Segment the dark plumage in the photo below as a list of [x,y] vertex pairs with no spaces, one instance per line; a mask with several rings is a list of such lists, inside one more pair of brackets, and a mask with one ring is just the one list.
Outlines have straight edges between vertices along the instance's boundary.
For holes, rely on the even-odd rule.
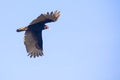
[[35,57],[33,58],[38,57],[43,55],[43,45],[42,34],[42,30],[47,29],[48,29],[48,26],[44,24],[51,22],[54,22],[59,18],[60,14],[59,15],[60,12],[59,11],[55,11],[55,12],[48,13],[47,11],[47,14],[42,14],[39,16],[34,20],[27,26],[17,29],[17,32],[25,31],[24,41],[25,47],[26,45],[26,49],[28,53],[28,55],[31,57]]

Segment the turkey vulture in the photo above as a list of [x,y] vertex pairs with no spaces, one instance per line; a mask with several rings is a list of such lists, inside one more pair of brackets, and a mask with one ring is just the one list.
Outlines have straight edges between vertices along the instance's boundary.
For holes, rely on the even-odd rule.
[[42,30],[44,30],[50,28],[46,25],[45,24],[50,22],[54,22],[57,21],[58,17],[59,19],[60,13],[59,15],[60,11],[56,11],[54,12],[49,12],[51,13],[47,12],[46,14],[42,14],[39,16],[34,20],[27,26],[20,28],[16,30],[18,32],[25,31],[24,41],[25,47],[26,45],[26,50],[28,54],[28,56],[36,58],[34,57],[37,57],[44,55],[43,54],[43,45],[42,34]]

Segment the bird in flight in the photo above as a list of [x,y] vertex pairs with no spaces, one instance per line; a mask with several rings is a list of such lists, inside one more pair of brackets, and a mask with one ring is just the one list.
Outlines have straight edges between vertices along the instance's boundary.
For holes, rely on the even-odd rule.
[[56,20],[58,19],[60,15],[60,11],[55,11],[53,12],[48,13],[50,12],[45,13],[47,14],[42,14],[35,19],[27,26],[20,28],[16,30],[18,32],[25,31],[24,39],[24,43],[26,48],[26,50],[28,54],[28,56],[36,58],[34,57],[38,57],[43,55],[43,45],[42,34],[42,30],[48,29],[49,28],[46,24],[46,23],[58,21]]

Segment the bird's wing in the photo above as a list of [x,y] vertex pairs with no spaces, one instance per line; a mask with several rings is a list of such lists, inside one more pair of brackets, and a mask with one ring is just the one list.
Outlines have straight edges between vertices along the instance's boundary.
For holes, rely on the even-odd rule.
[[[24,43],[26,47],[26,50],[27,50],[28,54],[30,57],[38,57],[43,55],[43,51],[42,51],[43,49],[42,49],[42,40],[41,40],[41,42],[40,42],[41,44],[38,44],[39,43],[38,40],[35,35],[34,35],[32,31],[27,31],[25,32],[25,36],[24,36]],[[39,36],[40,37],[40,36]],[[42,36],[41,37],[42,37]],[[42,38],[41,38],[42,39]],[[39,40],[40,41],[40,40]],[[41,46],[40,46],[41,45]]]
[[42,23],[54,22],[55,21],[59,18],[60,14],[59,13],[61,12],[58,11],[54,11],[56,12],[50,12],[52,13],[47,12],[46,14],[42,14],[32,21],[30,24],[31,25],[41,22]]

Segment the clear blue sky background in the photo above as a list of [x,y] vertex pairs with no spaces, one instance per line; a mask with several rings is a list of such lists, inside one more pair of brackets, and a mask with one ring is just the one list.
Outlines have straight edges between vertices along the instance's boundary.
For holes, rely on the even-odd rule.
[[[0,21],[0,80],[120,80],[120,0],[66,0],[62,1],[56,0],[0,0],[0,16],[1,14]],[[44,56],[37,58],[28,58],[23,41],[24,32],[18,34],[16,31],[17,28],[28,25],[35,18],[42,13],[46,13],[48,11],[53,11],[57,10],[61,11],[61,15],[58,21],[54,23],[49,23],[50,29],[43,31],[44,49]]]

